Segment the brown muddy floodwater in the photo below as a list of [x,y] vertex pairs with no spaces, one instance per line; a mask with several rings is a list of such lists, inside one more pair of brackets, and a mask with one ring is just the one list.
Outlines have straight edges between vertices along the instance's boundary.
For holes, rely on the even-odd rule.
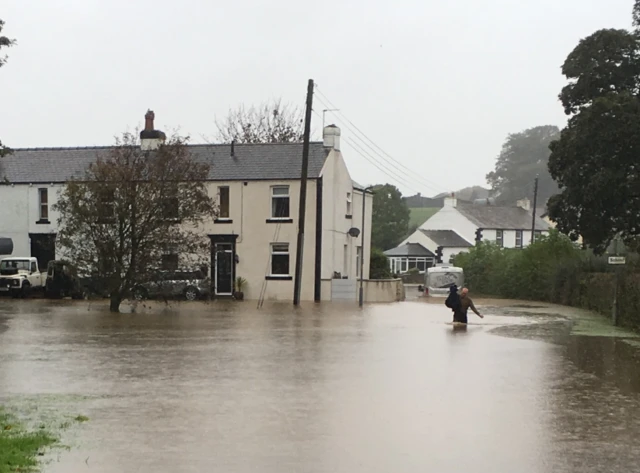
[[327,304],[293,309],[290,304],[270,305],[258,311],[253,303],[183,303],[168,307],[139,308],[136,314],[109,314],[103,305],[84,302],[0,299],[0,403],[16,410],[45,415],[87,415],[90,421],[61,434],[71,450],[52,453],[45,473],[195,472],[416,473],[632,472],[640,470],[640,375],[637,342],[618,333],[570,335],[574,313],[558,307],[475,301],[487,316],[483,321],[470,314],[471,325],[465,331],[453,330],[450,313],[439,300],[432,305],[418,300],[364,308]]

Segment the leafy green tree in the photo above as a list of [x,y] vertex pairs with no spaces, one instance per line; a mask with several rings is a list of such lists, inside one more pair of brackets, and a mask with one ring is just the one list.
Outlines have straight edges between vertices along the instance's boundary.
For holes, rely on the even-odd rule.
[[640,236],[640,102],[637,97],[627,93],[596,98],[591,106],[572,118],[558,141],[552,144],[552,153],[549,164],[551,174],[562,188],[561,193],[551,198],[548,204],[550,218],[556,222],[559,229],[575,240],[581,235],[585,243],[597,253],[602,253],[615,235],[620,234],[624,242],[630,242]]
[[410,211],[400,191],[394,186],[390,184],[375,186],[373,189],[374,194],[373,203],[372,226],[372,246],[383,250],[387,250],[393,248],[399,244],[406,235],[409,226],[410,216]]
[[[4,27],[5,22],[0,19],[0,49],[10,47],[15,44],[15,40],[9,38],[1,34]],[[11,152],[10,148],[9,148],[2,144],[2,141],[0,141],[0,158]],[[0,68],[5,64],[7,60],[7,56],[0,55]]]
[[[548,204],[549,216],[558,224],[558,229],[567,234],[575,241],[581,235],[585,243],[597,253],[602,253],[615,234],[619,234],[625,242],[633,242],[640,234],[640,103],[638,97],[640,86],[640,44],[639,37],[625,30],[601,30],[582,40],[570,54],[562,69],[570,83],[562,91],[560,98],[570,119],[559,140],[552,143],[548,169],[562,191],[550,199]],[[636,2],[635,19],[639,10]]]
[[569,54],[562,67],[562,72],[570,82],[563,89],[559,96],[567,115],[575,114],[590,106],[596,98],[605,96],[611,93],[619,94],[627,92],[636,95],[640,84],[640,48],[637,36],[625,30],[609,29],[603,29],[580,41],[577,47]]
[[495,166],[495,170],[486,176],[487,180],[490,184],[494,193],[499,195],[498,201],[512,203],[519,199],[527,197],[532,200],[534,192],[534,178],[539,175],[538,202],[545,203],[551,195],[557,193],[558,188],[548,171],[549,143],[558,137],[559,131],[558,126],[546,125],[525,130],[521,132],[508,135]]

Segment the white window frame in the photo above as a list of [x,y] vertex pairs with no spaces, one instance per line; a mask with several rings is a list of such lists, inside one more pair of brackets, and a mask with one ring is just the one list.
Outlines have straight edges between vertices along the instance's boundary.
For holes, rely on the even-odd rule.
[[523,248],[524,245],[523,240],[523,230],[516,230],[515,238],[515,242],[516,248]]
[[496,230],[496,244],[501,247],[504,247],[504,230]]
[[347,192],[346,205],[346,215],[352,215],[352,194],[351,192]]
[[[291,204],[290,185],[275,185],[271,187],[270,196],[271,194],[270,202],[271,206],[270,215],[271,215],[270,219],[275,220],[286,220],[290,219],[291,211]],[[289,206],[288,215],[284,216],[278,216],[274,215],[277,207],[275,204],[275,199],[281,199],[287,197]],[[276,189],[286,189],[286,194],[275,194]]]
[[[291,260],[290,247],[289,243],[285,242],[276,242],[270,244],[270,263],[269,272],[271,277],[278,278],[286,278],[291,277]],[[287,274],[273,274],[273,255],[287,255],[288,259],[289,273]],[[286,250],[276,248],[280,246],[282,249],[282,247],[286,246]]]
[[[49,221],[49,197],[48,188],[43,187],[38,189],[38,205],[39,205],[38,209],[39,221]],[[43,194],[46,195],[46,202],[43,204],[42,199]],[[46,216],[43,216],[43,211],[42,213],[43,208],[46,208]]]

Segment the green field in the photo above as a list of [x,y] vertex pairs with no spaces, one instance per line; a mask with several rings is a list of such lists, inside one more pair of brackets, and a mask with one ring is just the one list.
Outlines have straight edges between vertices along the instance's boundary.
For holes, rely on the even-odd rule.
[[410,226],[414,225],[419,226],[421,225],[432,216],[440,209],[438,208],[410,208]]

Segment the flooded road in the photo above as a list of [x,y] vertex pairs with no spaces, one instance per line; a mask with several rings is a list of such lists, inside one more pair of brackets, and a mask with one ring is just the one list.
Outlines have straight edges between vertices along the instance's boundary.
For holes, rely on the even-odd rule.
[[108,314],[104,305],[61,301],[17,301],[2,299],[0,303],[0,402],[19,409],[27,405],[91,418],[64,441],[72,450],[58,453],[44,470],[49,473],[194,472],[303,472],[307,473],[472,472],[636,472],[640,458],[636,445],[640,432],[640,364],[638,342],[623,333],[573,334],[569,309],[541,305],[518,306],[496,301],[475,301],[487,318],[481,320],[470,313],[470,326],[463,332],[447,324],[452,317],[444,305],[415,301],[366,307],[363,312],[352,306],[308,305],[294,311],[290,304],[272,305],[257,311],[252,303],[183,303],[168,307],[139,308],[136,314]]

